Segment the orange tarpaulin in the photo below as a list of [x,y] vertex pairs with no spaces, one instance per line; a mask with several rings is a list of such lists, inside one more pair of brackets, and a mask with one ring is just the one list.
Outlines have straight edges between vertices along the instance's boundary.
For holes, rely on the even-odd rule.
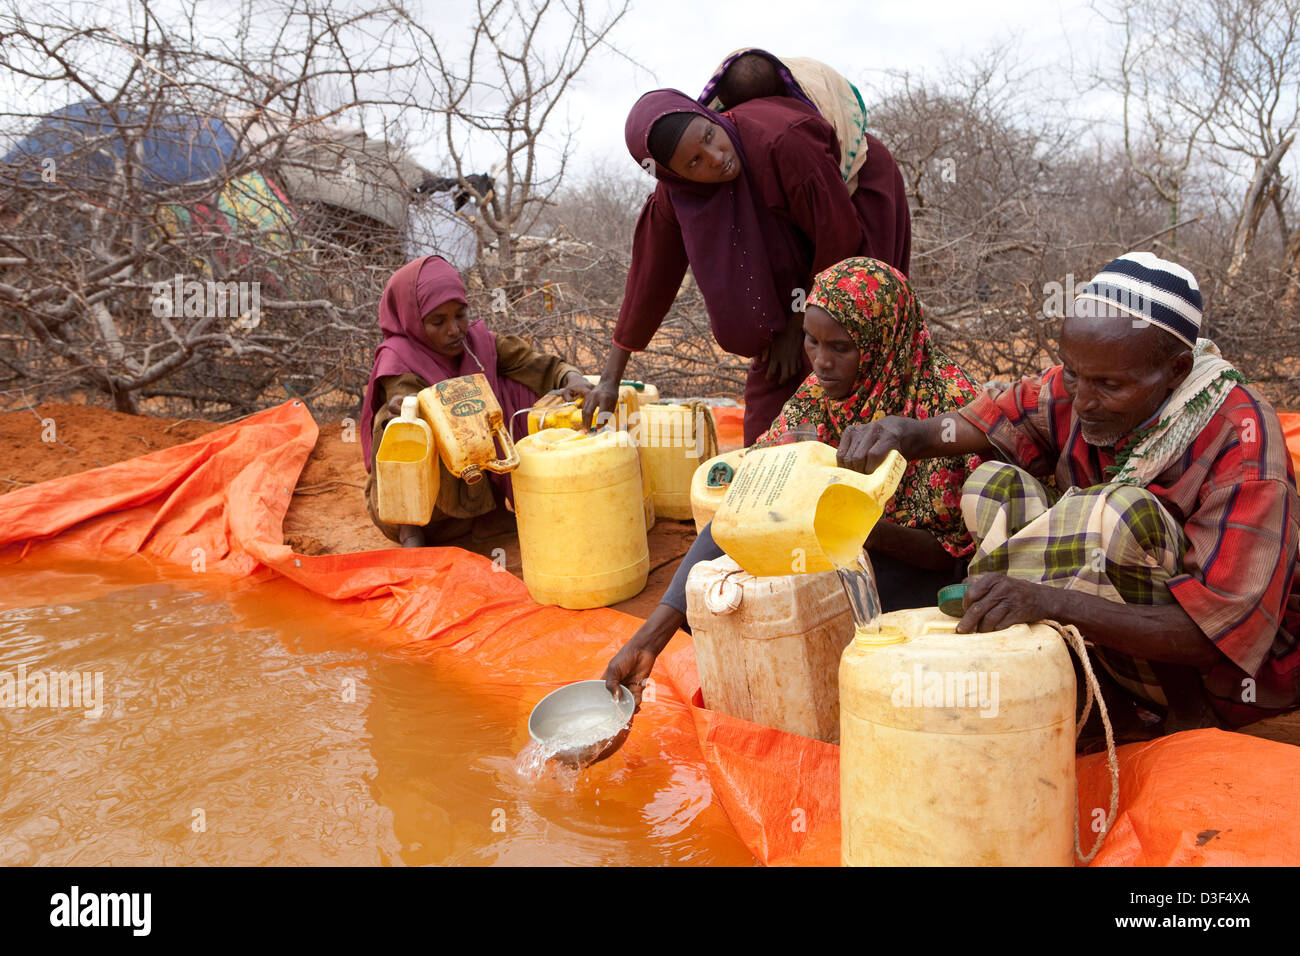
[[[296,555],[282,541],[281,525],[295,484],[318,434],[308,411],[295,400],[180,446],[100,469],[39,484],[0,497],[0,560],[122,558],[136,553],[212,573],[241,577],[278,575],[400,629],[384,637],[438,657],[455,680],[492,682],[494,694],[516,686],[522,717],[545,688],[594,675],[641,622],[611,610],[575,612],[533,604],[521,582],[486,559],[453,547],[317,556]],[[1300,863],[1300,815],[1296,811],[1300,748],[1207,729],[1122,748],[1120,814],[1095,863],[1115,865],[1180,864]],[[706,779],[729,820],[756,858],[768,864],[837,864],[839,856],[838,747],[743,722],[702,708],[692,646],[681,636],[660,659],[656,672],[656,700],[639,714],[625,752],[635,752],[637,735],[651,735]],[[1103,755],[1078,760],[1081,829],[1088,846],[1096,808],[1108,806],[1109,782]]]
[[712,409],[717,429],[719,448],[723,451],[743,447],[744,443],[743,423],[744,407],[719,406]]

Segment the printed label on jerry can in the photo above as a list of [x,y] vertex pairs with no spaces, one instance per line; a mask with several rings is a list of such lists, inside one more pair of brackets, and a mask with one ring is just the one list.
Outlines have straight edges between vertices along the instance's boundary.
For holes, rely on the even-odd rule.
[[799,451],[791,447],[777,447],[750,453],[743,465],[737,471],[724,500],[725,507],[732,513],[738,515],[757,509],[769,509],[784,492],[789,482],[799,457]]
[[[436,383],[435,388],[440,403],[444,406],[454,406],[471,399],[478,399],[482,394],[482,390],[475,381],[473,376],[463,376]],[[453,409],[451,414],[462,415],[472,414],[472,411],[462,412],[457,412]],[[480,399],[479,406],[479,412],[486,406]]]
[[452,406],[449,411],[454,417],[465,417],[477,414],[483,412],[487,407],[485,402],[480,399],[469,399],[458,403]]

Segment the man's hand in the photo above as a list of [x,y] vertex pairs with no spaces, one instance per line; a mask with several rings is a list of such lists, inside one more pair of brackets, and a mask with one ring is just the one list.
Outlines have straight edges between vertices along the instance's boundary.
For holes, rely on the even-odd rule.
[[1178,603],[1152,606],[1132,605],[1077,591],[1068,591],[1043,584],[1015,579],[996,573],[986,573],[967,578],[968,589],[964,601],[964,614],[956,629],[961,633],[986,632],[1021,623],[1052,620],[1077,627],[1089,642],[1153,662],[1189,666],[1203,672],[1228,660]]
[[1048,585],[1016,579],[997,573],[983,573],[967,579],[968,588],[964,600],[964,614],[957,626],[958,633],[987,632],[1006,628],[1019,623],[1030,623],[1050,619],[1060,619],[1059,598],[1066,592]]
[[562,397],[567,402],[573,401],[577,398],[582,397],[584,406],[588,404],[590,394],[593,390],[593,386],[588,382],[584,376],[575,371],[569,371],[562,385]]
[[767,363],[766,377],[770,382],[783,383],[796,376],[802,377],[804,351],[803,346],[804,338],[802,322],[797,322],[792,319],[785,328],[774,336],[768,349],[764,351]]
[[844,429],[837,452],[837,464],[841,467],[864,473],[870,473],[880,464],[891,450],[897,450],[907,459],[906,440],[910,433],[919,423],[914,420],[893,416],[888,416],[877,421],[851,425]]
[[987,458],[994,450],[985,433],[960,414],[954,412],[920,420],[889,415],[873,422],[851,425],[844,430],[837,454],[837,463],[842,467],[869,473],[879,466],[889,451],[896,450],[909,462],[924,459],[975,454]]

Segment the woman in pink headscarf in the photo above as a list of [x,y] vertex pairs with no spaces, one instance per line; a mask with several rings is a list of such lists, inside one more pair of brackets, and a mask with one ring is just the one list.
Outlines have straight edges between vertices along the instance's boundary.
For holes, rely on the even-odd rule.
[[378,519],[373,456],[388,420],[399,415],[402,398],[449,378],[482,373],[487,379],[517,439],[527,434],[525,416],[515,417],[515,411],[532,406],[547,391],[562,390],[566,401],[589,392],[591,388],[578,370],[561,359],[535,351],[521,336],[491,333],[482,319],[470,322],[464,285],[455,269],[439,256],[427,256],[404,265],[390,278],[379,303],[379,324],[385,340],[378,346],[363,405],[361,428],[363,460],[370,474],[365,491],[369,515],[384,535],[408,548],[448,540],[470,531],[473,518],[489,514],[512,497],[509,475],[490,475],[490,481],[470,485],[450,474],[440,460],[440,486],[432,520],[426,527],[387,524]]

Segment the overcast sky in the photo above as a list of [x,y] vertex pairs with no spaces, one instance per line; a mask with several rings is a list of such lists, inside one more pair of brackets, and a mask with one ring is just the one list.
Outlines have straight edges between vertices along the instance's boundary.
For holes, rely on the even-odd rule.
[[[867,87],[884,82],[889,71],[909,70],[934,77],[950,66],[1006,41],[1015,41],[1018,67],[1036,67],[1055,96],[1071,95],[1070,64],[1094,56],[1107,28],[1082,0],[877,0],[633,0],[611,39],[627,58],[605,51],[593,59],[568,98],[568,117],[577,128],[573,169],[581,173],[599,159],[626,160],[622,124],[639,94],[660,87],[678,88],[695,97],[724,55],[741,46],[756,46],[780,55],[810,56],[832,65],[861,87],[870,105]],[[475,6],[466,0],[415,0],[429,27],[449,40],[467,31]],[[442,165],[436,145],[414,148],[421,161],[435,169]],[[489,166],[491,159],[475,156],[476,165]]]

